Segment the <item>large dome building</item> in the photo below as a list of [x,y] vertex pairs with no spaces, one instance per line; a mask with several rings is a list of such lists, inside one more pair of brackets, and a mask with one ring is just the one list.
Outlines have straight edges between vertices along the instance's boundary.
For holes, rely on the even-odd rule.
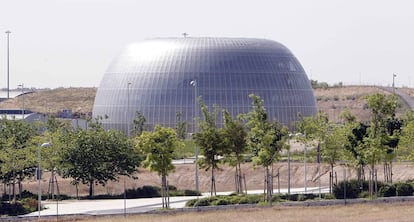
[[162,38],[147,40],[128,46],[112,63],[104,75],[97,92],[93,109],[93,116],[109,116],[103,123],[104,127],[118,129],[127,132],[128,125],[131,130],[133,120],[136,116],[136,111],[140,111],[145,117],[148,125],[152,127],[157,124],[173,127],[176,125],[176,113],[181,112],[181,121],[187,122],[191,131],[195,116],[201,117],[201,113],[195,98],[200,97],[210,107],[215,104],[221,108],[226,109],[234,116],[251,111],[251,101],[248,94],[256,94],[262,98],[270,120],[276,120],[283,124],[291,127],[299,112],[304,116],[314,115],[317,111],[315,98],[310,83],[302,66],[292,53],[283,45],[274,41],[263,39],[239,38]]

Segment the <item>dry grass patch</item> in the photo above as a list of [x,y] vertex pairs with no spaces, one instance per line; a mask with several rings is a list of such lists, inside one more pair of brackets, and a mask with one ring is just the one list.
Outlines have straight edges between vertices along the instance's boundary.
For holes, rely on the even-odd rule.
[[71,109],[73,113],[84,114],[82,115],[88,114],[92,112],[93,105],[96,92],[96,88],[59,88],[51,90],[42,90],[29,94],[17,97],[0,103],[0,108],[21,108],[24,100],[24,105],[26,109],[29,109],[35,112],[51,114],[57,113],[65,109]]
[[139,221],[154,222],[158,221],[169,222],[189,221],[196,222],[215,222],[219,221],[234,222],[246,221],[253,222],[271,222],[275,221],[282,222],[299,222],[304,221],[333,222],[331,221],[341,222],[349,221],[356,222],[401,221],[413,221],[412,215],[414,203],[399,203],[397,204],[363,204],[343,206],[307,207],[282,207],[264,208],[238,209],[203,212],[179,213],[147,215],[148,214],[130,216],[123,218],[122,216],[87,219],[81,221],[98,221],[110,222],[114,221],[119,222]]

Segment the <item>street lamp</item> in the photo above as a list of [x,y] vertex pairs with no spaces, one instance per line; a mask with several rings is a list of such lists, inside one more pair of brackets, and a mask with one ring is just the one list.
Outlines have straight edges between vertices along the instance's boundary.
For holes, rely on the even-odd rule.
[[396,75],[394,72],[393,77],[392,87],[393,89],[393,94],[395,94],[395,79]]
[[11,32],[12,31],[8,30],[5,32],[7,35],[7,96],[8,100],[10,98],[9,95],[10,88],[9,87],[9,36]]
[[128,82],[127,85],[127,109],[126,114],[125,118],[126,116],[127,130],[127,135],[129,139],[130,136],[130,124],[128,120],[129,113],[130,109],[130,87],[132,83],[130,82]]
[[21,109],[22,115],[22,120],[24,120],[24,96],[23,98],[24,91],[24,87],[23,83],[21,84],[19,84],[18,87],[21,87],[21,94],[22,98],[21,96],[22,100],[22,111]]
[[[130,92],[129,92],[131,84],[133,83],[129,82],[127,84],[127,105],[126,118],[125,116],[127,123],[127,129],[128,145],[129,147],[130,131],[130,122],[128,120],[129,113],[130,107]],[[126,217],[126,183],[125,174],[124,177],[123,185],[124,191],[124,217]]]
[[[190,82],[190,85],[194,87],[194,96],[195,94],[194,101],[194,116],[193,133],[193,137],[195,134],[196,130],[197,118],[196,120],[197,114],[197,94],[198,86],[197,79],[196,81],[195,79]],[[198,148],[196,144],[195,146],[195,188],[198,193],[199,189],[199,184],[198,167],[197,163],[198,159]]]
[[290,150],[291,146],[290,148],[291,142],[290,143],[291,138],[295,135],[290,133],[289,136],[289,149],[287,150],[288,154],[288,196],[290,196],[290,178],[291,180],[290,175]]
[[40,220],[41,202],[41,168],[41,151],[40,153],[41,148],[48,147],[52,144],[49,143],[42,143],[38,148],[38,166],[37,170],[38,188],[38,219]]

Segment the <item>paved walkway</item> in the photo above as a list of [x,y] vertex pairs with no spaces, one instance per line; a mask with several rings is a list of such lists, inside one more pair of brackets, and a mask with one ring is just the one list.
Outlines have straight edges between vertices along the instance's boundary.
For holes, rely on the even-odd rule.
[[[112,214],[135,213],[146,212],[162,208],[162,202],[161,198],[141,198],[139,199],[126,199],[125,203],[123,199],[107,200],[66,200],[57,202],[55,201],[43,201],[42,204],[45,209],[40,212],[40,216],[69,215],[103,215]],[[187,196],[183,197],[170,197],[170,208],[184,208],[186,202],[192,199],[198,198],[194,196]],[[319,187],[307,187],[307,193],[319,193]],[[291,194],[304,193],[304,188],[291,188]],[[263,193],[263,190],[252,190],[247,192],[250,194],[258,194]],[[26,216],[31,217],[35,217],[39,215],[38,211],[25,215]],[[326,193],[330,191],[327,187],[321,187],[321,193]],[[233,192],[218,192],[217,195],[228,195]],[[281,189],[280,193],[287,193],[288,189]],[[204,193],[202,197],[210,196],[210,193]],[[124,212],[124,203],[127,204]],[[277,188],[274,193],[278,193]]]

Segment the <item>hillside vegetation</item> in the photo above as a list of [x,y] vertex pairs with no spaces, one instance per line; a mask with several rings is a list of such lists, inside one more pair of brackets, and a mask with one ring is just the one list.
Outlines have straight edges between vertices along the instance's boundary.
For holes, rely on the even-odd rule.
[[[21,108],[24,102],[24,108],[37,112],[51,114],[57,114],[65,109],[71,109],[75,116],[82,117],[91,115],[96,92],[96,88],[60,88],[49,90],[43,90],[11,99],[0,103],[0,108]],[[336,123],[339,119],[339,115],[343,109],[347,108],[359,119],[365,121],[369,121],[369,111],[366,107],[365,97],[370,94],[379,93],[389,94],[390,93],[376,87],[366,86],[344,86],[340,87],[316,88],[314,92],[319,110],[328,114],[330,120]],[[396,113],[403,114],[407,108],[402,104]],[[414,96],[414,89],[400,89],[412,96]]]

